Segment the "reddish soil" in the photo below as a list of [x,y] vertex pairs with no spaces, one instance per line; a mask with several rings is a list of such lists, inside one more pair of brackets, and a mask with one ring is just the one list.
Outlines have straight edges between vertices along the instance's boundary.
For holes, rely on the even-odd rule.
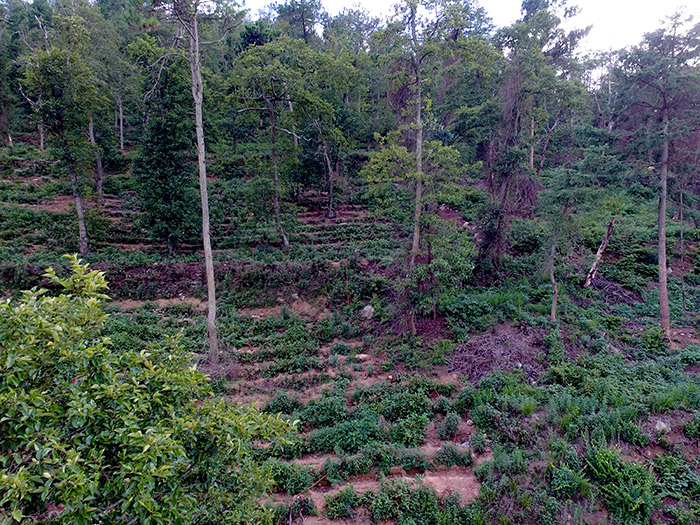
[[680,327],[671,329],[671,348],[679,350],[691,345],[700,346],[700,338],[696,329],[692,327]]
[[279,317],[283,308],[287,308],[300,317],[313,320],[317,320],[331,315],[331,312],[325,307],[326,301],[326,297],[319,297],[310,302],[298,298],[289,304],[282,303],[272,307],[250,308],[242,308],[238,310],[239,314],[257,318],[262,318]]

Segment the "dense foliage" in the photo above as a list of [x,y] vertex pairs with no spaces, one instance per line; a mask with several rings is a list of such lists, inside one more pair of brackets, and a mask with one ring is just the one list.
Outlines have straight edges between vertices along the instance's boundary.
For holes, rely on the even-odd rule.
[[255,523],[266,516],[257,499],[271,487],[271,472],[254,458],[251,447],[253,441],[277,439],[289,430],[288,423],[245,406],[237,407],[210,398],[208,379],[191,365],[191,357],[175,336],[134,349],[120,348],[102,334],[107,318],[101,307],[107,286],[103,274],[72,258],[73,275],[61,279],[50,268],[46,277],[64,290],[53,297],[46,289],[26,291],[18,301],[4,301],[0,315],[0,345],[3,363],[0,372],[0,402],[4,408],[0,428],[0,515],[4,522],[53,519],[66,523],[128,523],[135,519],[144,523],[209,522]]

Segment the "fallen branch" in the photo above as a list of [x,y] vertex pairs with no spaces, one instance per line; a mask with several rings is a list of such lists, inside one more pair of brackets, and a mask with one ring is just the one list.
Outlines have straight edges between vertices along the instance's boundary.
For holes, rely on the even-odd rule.
[[602,261],[602,256],[612,234],[615,223],[615,218],[612,217],[603,240],[596,254],[594,262],[585,280],[582,285],[583,289],[590,286],[595,278],[599,267]]

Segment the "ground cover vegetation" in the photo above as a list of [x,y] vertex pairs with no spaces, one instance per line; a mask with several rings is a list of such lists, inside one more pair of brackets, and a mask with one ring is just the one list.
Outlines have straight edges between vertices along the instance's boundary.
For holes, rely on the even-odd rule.
[[700,175],[700,27],[681,12],[660,23],[660,28],[620,51],[584,56],[576,47],[588,30],[574,28],[576,8],[561,1],[525,0],[517,23],[495,29],[478,3],[464,0],[403,0],[386,21],[352,8],[331,17],[317,0],[294,0],[274,5],[257,21],[229,3],[28,2],[0,1],[0,418],[0,523],[370,523],[431,524],[500,523],[700,523]]

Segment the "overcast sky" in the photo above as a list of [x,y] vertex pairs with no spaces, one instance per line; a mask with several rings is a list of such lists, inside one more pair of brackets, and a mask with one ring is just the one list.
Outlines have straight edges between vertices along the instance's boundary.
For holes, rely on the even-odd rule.
[[[658,29],[661,20],[679,8],[685,6],[685,12],[694,15],[696,22],[700,21],[700,2],[696,0],[577,0],[569,0],[570,5],[578,5],[581,9],[579,15],[568,24],[574,27],[584,27],[592,24],[594,28],[582,44],[582,48],[588,50],[599,50],[617,49],[638,43],[644,33]],[[496,26],[509,25],[520,17],[521,0],[481,0],[480,5],[484,6]],[[376,16],[385,16],[392,12],[391,7],[397,0],[351,0],[347,3],[340,0],[321,0],[325,8],[330,14],[336,14],[344,8],[358,5]],[[267,0],[245,0],[245,7],[249,8],[252,17],[256,18],[259,10],[268,6],[271,2]]]

